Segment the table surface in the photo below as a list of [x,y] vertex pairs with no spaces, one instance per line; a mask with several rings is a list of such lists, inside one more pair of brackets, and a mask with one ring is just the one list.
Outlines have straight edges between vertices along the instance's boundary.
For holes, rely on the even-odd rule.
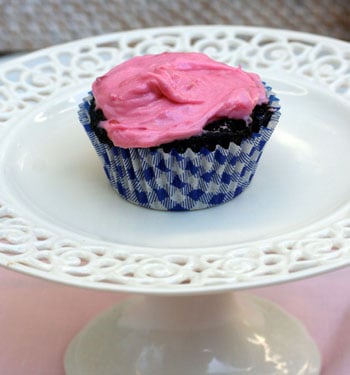
[[[54,283],[0,268],[0,328],[1,332],[0,349],[0,374],[5,375],[64,375],[63,357],[70,340],[96,315],[124,299],[127,295],[78,288]],[[350,371],[350,267],[311,278],[273,286],[250,290],[249,292],[271,300],[302,322],[320,350],[323,364],[321,375],[348,375]]]
[[176,25],[201,25],[205,24],[240,25],[278,28],[295,30],[328,36],[349,41],[350,37],[350,2],[343,0],[310,0],[306,1],[294,0],[257,0],[251,1],[235,0],[203,0],[199,1],[179,0],[174,1],[164,0],[135,0],[129,1],[119,0],[109,1],[91,0],[87,1],[79,0],[55,0],[15,1],[0,0],[0,26],[7,32],[0,33],[0,52],[29,51],[72,40],[118,31],[149,27],[160,27]]

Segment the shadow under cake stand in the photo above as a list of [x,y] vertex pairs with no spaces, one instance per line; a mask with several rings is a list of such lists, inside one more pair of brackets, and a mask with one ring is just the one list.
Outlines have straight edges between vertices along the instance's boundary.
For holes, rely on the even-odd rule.
[[[346,91],[346,69],[340,68],[333,87],[337,95],[314,81],[300,80],[306,62],[295,75],[289,66],[298,66],[300,58],[308,57],[315,69],[334,52],[330,63],[346,62],[342,55],[347,45],[325,38],[283,31],[227,27],[192,27],[138,31],[99,37],[60,46],[17,59],[16,68],[5,64],[0,77],[14,97],[3,96],[9,116],[0,128],[0,264],[17,271],[79,287],[128,293],[133,296],[97,317],[73,339],[66,352],[65,365],[67,375],[113,374],[124,375],[319,374],[320,357],[315,345],[300,323],[272,303],[241,290],[300,279],[349,265],[350,222],[349,207],[350,176],[347,172],[350,158],[349,104],[341,97]],[[88,72],[91,79],[105,70],[116,53],[125,50],[124,59],[157,41],[171,47],[169,40],[192,41],[192,50],[206,51],[207,44],[201,43],[209,37],[211,45],[226,46],[235,41],[237,61],[253,51],[258,51],[248,62],[281,61],[281,66],[265,77],[280,97],[283,110],[280,122],[262,157],[256,174],[249,188],[231,202],[211,209],[185,213],[158,212],[137,207],[122,200],[110,188],[97,158],[79,124],[76,113],[81,96],[87,92],[91,84],[73,85],[75,75],[80,79]],[[285,65],[278,54],[281,48],[286,50],[292,65]],[[58,81],[68,87],[52,95]],[[24,117],[15,114],[26,106],[30,106]]]

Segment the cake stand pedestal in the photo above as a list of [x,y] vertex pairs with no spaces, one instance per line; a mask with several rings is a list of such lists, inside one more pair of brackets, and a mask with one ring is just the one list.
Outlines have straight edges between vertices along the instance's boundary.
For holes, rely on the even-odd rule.
[[320,374],[320,356],[316,347],[301,324],[272,303],[250,294],[240,292],[234,293],[227,293],[192,296],[158,296],[132,297],[98,316],[77,335],[68,347],[65,358],[66,375],[166,375],[277,374],[290,374],[307,375]]

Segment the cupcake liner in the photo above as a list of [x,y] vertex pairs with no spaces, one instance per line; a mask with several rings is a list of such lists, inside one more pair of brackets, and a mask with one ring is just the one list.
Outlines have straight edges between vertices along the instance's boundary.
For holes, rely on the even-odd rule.
[[80,105],[79,118],[82,124],[103,164],[105,173],[113,188],[125,199],[130,202],[143,207],[161,210],[180,211],[202,209],[218,205],[229,201],[245,190],[250,183],[254,175],[263,150],[279,120],[279,101],[271,91],[270,87],[266,86],[270,106],[275,110],[266,128],[262,126],[258,133],[253,133],[251,137],[242,141],[240,146],[233,143],[226,149],[219,145],[212,152],[203,147],[198,153],[188,149],[183,153],[179,153],[174,149],[166,154],[162,149],[138,148],[125,149],[101,143],[90,125],[89,109],[92,98],[91,92]]

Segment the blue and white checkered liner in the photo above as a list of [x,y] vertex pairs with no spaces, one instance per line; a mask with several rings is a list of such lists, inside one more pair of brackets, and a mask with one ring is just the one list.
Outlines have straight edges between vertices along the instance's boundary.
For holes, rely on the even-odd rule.
[[202,209],[214,206],[229,201],[242,192],[250,184],[255,172],[264,147],[278,122],[280,115],[278,98],[271,92],[271,88],[266,86],[270,104],[275,110],[267,127],[261,127],[260,133],[254,133],[252,137],[242,141],[240,146],[232,143],[228,149],[218,146],[213,152],[203,148],[200,152],[196,153],[189,149],[181,155],[173,149],[170,153],[166,153],[161,149],[155,150],[139,148],[125,149],[116,146],[111,147],[100,142],[90,126],[89,109],[92,97],[90,93],[80,105],[79,118],[103,164],[105,173],[112,186],[123,198],[137,205],[153,209],[179,211]]

